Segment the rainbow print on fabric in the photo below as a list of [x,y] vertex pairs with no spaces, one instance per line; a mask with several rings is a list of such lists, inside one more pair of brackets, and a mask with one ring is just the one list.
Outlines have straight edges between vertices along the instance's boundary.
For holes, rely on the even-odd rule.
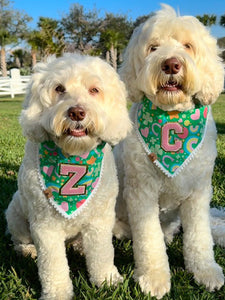
[[138,137],[147,153],[153,162],[169,177],[175,177],[183,169],[196,153],[201,146],[204,139],[209,110],[210,106],[196,106],[196,108],[191,110],[182,112],[178,111],[164,111],[156,106],[145,96],[137,109],[135,126]]
[[94,149],[89,152],[79,156],[73,156],[65,157],[58,146],[52,141],[47,141],[40,144],[38,154],[38,165],[40,184],[46,196],[50,202],[64,217],[69,218],[75,217],[86,205],[96,192],[100,183],[102,173],[105,147],[106,143],[104,142]]

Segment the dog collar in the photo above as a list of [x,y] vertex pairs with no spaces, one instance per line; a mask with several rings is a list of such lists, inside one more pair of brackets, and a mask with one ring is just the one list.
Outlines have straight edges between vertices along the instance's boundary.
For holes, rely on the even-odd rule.
[[38,164],[38,173],[41,187],[46,197],[49,201],[60,214],[69,219],[78,215],[83,208],[87,206],[91,199],[97,191],[101,183],[101,179],[103,171],[104,162],[105,142],[103,142],[94,149],[82,155],[65,157],[58,146],[52,141],[47,141],[39,144],[37,164]]
[[195,155],[200,148],[203,142],[205,136],[206,126],[208,118],[209,106],[198,106],[194,109],[182,112],[176,111],[164,111],[156,106],[145,96],[142,101],[137,107],[135,125],[136,132],[139,139],[150,159],[169,177],[175,177],[184,168]]

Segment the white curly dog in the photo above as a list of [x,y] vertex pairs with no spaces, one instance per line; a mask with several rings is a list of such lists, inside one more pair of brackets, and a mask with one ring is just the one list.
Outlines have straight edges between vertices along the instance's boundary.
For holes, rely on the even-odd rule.
[[[125,83],[128,90],[129,97],[134,103],[131,109],[131,118],[134,124],[134,130],[115,151],[120,176],[121,186],[120,196],[117,205],[117,214],[119,221],[115,228],[116,236],[128,235],[129,228],[125,226],[128,211],[129,220],[133,241],[135,264],[134,278],[140,285],[143,292],[160,298],[170,290],[170,272],[164,239],[169,243],[178,227],[180,217],[183,229],[183,249],[186,268],[193,273],[196,281],[203,284],[210,290],[219,289],[224,283],[222,268],[214,261],[213,242],[210,226],[209,204],[212,196],[211,180],[216,154],[216,129],[211,112],[210,105],[215,102],[223,88],[224,76],[223,66],[219,57],[215,39],[211,37],[207,30],[196,18],[189,16],[177,16],[175,10],[164,4],[162,9],[135,30],[125,52],[123,65],[120,70],[121,78]],[[225,247],[225,228],[218,225],[225,225],[224,221],[218,218],[224,218],[224,213],[215,210],[217,226],[213,227],[215,240]]]
[[65,241],[73,238],[80,232],[82,236],[83,246],[91,282],[99,286],[104,281],[114,284],[123,280],[114,264],[114,251],[112,243],[112,230],[115,219],[115,204],[118,191],[118,182],[113,154],[110,145],[115,145],[126,136],[131,127],[131,123],[127,112],[126,103],[127,94],[123,83],[111,66],[97,57],[93,57],[69,54],[57,59],[51,58],[48,62],[37,64],[29,86],[24,109],[21,115],[21,123],[24,135],[28,138],[25,149],[25,154],[18,176],[18,190],[15,194],[6,212],[8,228],[16,249],[26,255],[30,254],[37,257],[39,275],[42,287],[41,299],[58,300],[72,299],[73,293],[73,288],[69,273],[69,268],[66,256]]

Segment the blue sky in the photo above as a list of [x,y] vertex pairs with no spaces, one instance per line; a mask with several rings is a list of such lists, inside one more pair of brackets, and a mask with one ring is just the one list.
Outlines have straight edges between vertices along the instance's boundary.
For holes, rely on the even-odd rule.
[[[40,16],[60,19],[63,15],[67,14],[72,3],[80,3],[87,11],[95,8],[100,11],[100,16],[104,16],[106,12],[111,12],[115,14],[125,14],[130,18],[134,20],[139,16],[144,15],[156,10],[160,9],[160,3],[165,3],[171,5],[177,10],[179,10],[181,15],[194,15],[192,16],[207,14],[214,14],[219,17],[225,13],[225,0],[188,0],[184,1],[172,0],[163,1],[139,0],[96,0],[92,1],[86,0],[77,1],[71,0],[14,0],[13,8],[24,11],[33,18],[33,22],[29,24],[33,27],[35,27]],[[215,37],[221,37],[225,36],[225,29],[220,26],[212,26],[210,30]]]

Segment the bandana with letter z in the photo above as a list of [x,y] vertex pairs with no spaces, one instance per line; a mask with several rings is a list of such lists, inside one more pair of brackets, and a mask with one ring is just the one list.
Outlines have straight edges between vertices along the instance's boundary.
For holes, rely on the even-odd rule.
[[103,170],[104,156],[106,142],[101,144],[96,148],[82,155],[65,157],[58,146],[52,141],[40,143],[38,151],[38,173],[41,186],[46,196],[57,211],[67,218],[73,218],[84,208],[96,192],[100,184]]

